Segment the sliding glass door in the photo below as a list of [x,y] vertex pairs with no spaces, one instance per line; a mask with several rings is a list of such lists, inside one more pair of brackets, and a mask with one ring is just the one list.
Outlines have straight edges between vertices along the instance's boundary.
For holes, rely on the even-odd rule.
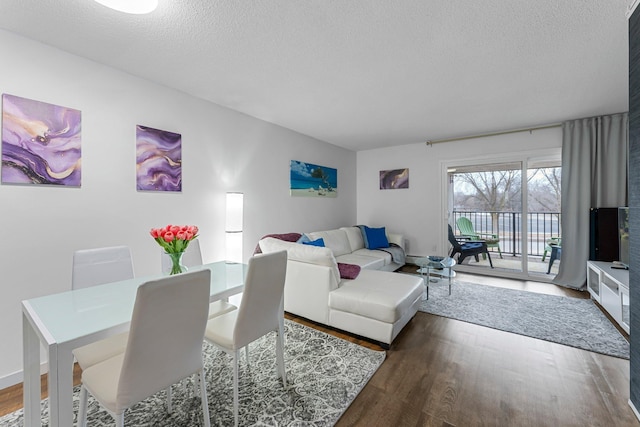
[[553,245],[561,245],[560,233],[561,207],[561,168],[558,160],[532,159],[529,163],[527,171],[528,217],[528,272],[531,277],[549,279],[556,275],[561,261],[551,260]]
[[[487,242],[494,268],[523,272],[522,258],[514,255],[520,252],[522,207],[522,162],[504,163],[465,165],[459,165],[448,169],[452,203],[450,207],[449,222],[460,239],[483,240]],[[467,264],[470,268],[491,269],[488,257],[478,257],[478,261],[471,259]]]
[[553,156],[513,158],[498,162],[454,162],[446,165],[447,198],[448,204],[448,222],[452,227],[458,239],[482,240],[487,243],[493,269],[487,257],[479,256],[477,260],[472,257],[458,268],[463,271],[478,272],[484,274],[530,278],[543,281],[550,280],[557,271],[560,261],[554,262],[549,273],[549,261],[552,245],[557,243],[560,235],[560,155]]

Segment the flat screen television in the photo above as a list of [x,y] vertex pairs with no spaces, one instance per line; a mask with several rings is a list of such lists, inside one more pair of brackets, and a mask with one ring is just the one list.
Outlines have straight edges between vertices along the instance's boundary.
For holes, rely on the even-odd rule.
[[619,260],[624,266],[629,267],[629,207],[618,207],[618,232],[619,254]]

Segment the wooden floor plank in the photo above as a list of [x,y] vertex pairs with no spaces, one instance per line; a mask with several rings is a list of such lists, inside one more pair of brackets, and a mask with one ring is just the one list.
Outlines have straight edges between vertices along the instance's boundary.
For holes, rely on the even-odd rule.
[[[421,401],[421,412],[430,415],[422,421],[427,425],[481,426],[486,425],[551,426],[640,426],[628,405],[629,361],[586,351],[423,313],[418,313],[412,321],[416,325],[403,331],[387,354],[387,360],[369,382],[396,402],[392,409],[385,403],[385,410],[399,414]],[[376,424],[375,411],[359,414],[359,422]],[[337,425],[342,426],[353,425],[350,407]],[[360,407],[367,406],[359,399],[366,399],[367,393],[355,399]]]

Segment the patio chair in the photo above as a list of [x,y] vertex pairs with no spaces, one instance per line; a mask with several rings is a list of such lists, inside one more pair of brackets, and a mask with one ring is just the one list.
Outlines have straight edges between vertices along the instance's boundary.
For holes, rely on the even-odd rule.
[[544,262],[547,255],[547,253],[551,252],[554,246],[561,246],[561,237],[549,237],[551,238],[547,239],[545,248],[543,254],[542,258],[542,262]]
[[494,247],[498,250],[500,258],[503,258],[499,244],[500,240],[498,234],[488,233],[479,233],[475,231],[472,222],[468,218],[464,217],[459,217],[456,223],[462,235],[472,240],[484,240],[489,248]]
[[562,250],[561,243],[561,238],[552,238],[547,241],[547,245],[544,252],[543,257],[543,261],[547,251],[547,247],[550,252],[550,254],[547,274],[550,274],[553,264],[556,259],[561,259]]
[[492,262],[486,241],[481,240],[477,241],[469,240],[464,236],[460,242],[454,234],[452,227],[448,224],[448,239],[452,247],[450,255],[452,258],[457,254],[459,254],[457,263],[461,264],[467,256],[474,256],[477,262],[479,261],[478,256],[480,254],[486,255],[489,261],[491,268],[493,268]]

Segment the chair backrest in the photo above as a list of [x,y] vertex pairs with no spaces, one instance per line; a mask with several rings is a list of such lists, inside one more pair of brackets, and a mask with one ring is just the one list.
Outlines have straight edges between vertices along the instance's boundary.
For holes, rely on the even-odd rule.
[[[200,247],[198,239],[193,239],[189,244],[182,258],[182,264],[188,268],[189,267],[203,265],[203,261]],[[163,249],[161,249],[161,267],[163,272],[171,269],[172,263],[171,259]]]
[[255,255],[249,259],[247,273],[241,301],[238,311],[234,335],[234,341],[237,348],[243,347],[256,339],[277,328],[284,315],[283,304],[283,297],[287,263],[287,251],[279,251],[266,254]]
[[110,247],[81,250],[76,251],[73,256],[72,283],[72,289],[78,289],[101,284],[133,278],[134,274],[132,258],[130,249],[125,246]]
[[459,242],[457,240],[455,236],[451,225],[449,223],[448,228],[448,239],[450,243],[453,247],[455,252],[461,252],[461,246]]
[[459,229],[462,234],[462,235],[469,236],[476,236],[476,233],[473,226],[472,222],[466,217],[459,217],[456,222]]
[[206,269],[169,276],[144,283],[138,288],[130,326],[130,330],[117,392],[116,404],[117,408],[126,408],[202,369],[202,345],[208,314],[210,289],[211,271]]

